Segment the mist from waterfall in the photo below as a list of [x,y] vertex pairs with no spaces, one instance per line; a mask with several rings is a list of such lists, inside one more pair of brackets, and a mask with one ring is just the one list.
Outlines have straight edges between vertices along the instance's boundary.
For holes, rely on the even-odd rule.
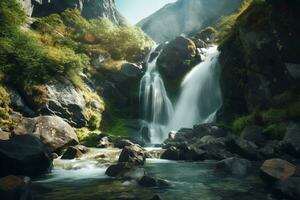
[[220,87],[219,82],[219,74],[218,59],[219,53],[216,45],[207,49],[205,53],[205,57],[204,61],[195,66],[186,76],[183,81],[181,85],[181,94],[176,104],[174,113],[170,119],[168,126],[168,130],[177,130],[181,128],[190,128],[197,124],[213,122],[215,119],[216,113],[222,104],[222,100]]
[[140,101],[141,109],[142,113],[143,125],[141,130],[142,134],[146,132],[149,142],[153,144],[156,143],[161,143],[167,136],[168,130],[166,129],[170,118],[173,114],[173,106],[168,96],[162,79],[157,69],[156,63],[158,56],[150,62],[150,56],[155,49],[149,54],[147,65],[147,70],[145,74],[142,78],[140,84],[140,92],[139,90],[140,97]]
[[204,52],[204,61],[194,67],[185,77],[181,85],[181,92],[174,110],[172,103],[169,98],[162,79],[157,68],[156,63],[158,56],[150,62],[149,62],[152,51],[149,55],[147,67],[147,70],[140,83],[140,108],[143,121],[143,125],[141,132],[144,138],[148,138],[148,142],[152,144],[156,144],[160,143],[167,138],[168,133],[173,130],[176,131],[182,128],[190,128],[197,124],[213,122],[215,119],[216,113],[222,104],[221,93],[219,83],[218,51],[216,45],[207,49],[202,49]]

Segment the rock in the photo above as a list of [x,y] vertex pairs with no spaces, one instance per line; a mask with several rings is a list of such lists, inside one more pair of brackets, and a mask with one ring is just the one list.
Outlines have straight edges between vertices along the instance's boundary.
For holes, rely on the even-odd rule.
[[294,174],[296,169],[296,167],[292,164],[284,160],[280,159],[269,159],[271,160],[266,160],[262,165],[261,167],[262,175],[265,180],[273,182],[275,180],[284,180],[288,178]]
[[98,149],[99,148],[110,148],[114,147],[113,142],[112,144],[107,136],[103,137],[100,139],[98,146],[97,144]]
[[265,144],[265,146],[260,149],[259,150],[260,155],[261,155],[265,158],[270,159],[276,157],[278,157],[280,152],[279,151],[280,142],[276,140],[272,141],[270,141]]
[[144,169],[139,166],[136,166],[131,163],[127,163],[123,162],[122,163],[118,163],[114,165],[109,166],[105,173],[109,176],[111,177],[124,178],[129,179],[133,179],[137,181],[141,180],[143,176],[145,176],[146,173]]
[[145,176],[138,182],[141,186],[148,187],[166,187],[170,185],[168,182],[162,179],[158,178],[154,178],[146,175],[147,176]]
[[265,140],[264,136],[263,135],[263,128],[258,126],[247,126],[243,131],[241,135],[242,139],[244,139],[252,142],[259,146],[264,146]]
[[61,158],[61,159],[65,160],[69,160],[77,158],[80,158],[82,155],[82,153],[79,148],[73,147],[68,147],[67,151],[65,152]]
[[22,136],[15,136],[8,140],[4,141],[0,140],[0,177],[5,176],[12,174],[17,175],[35,177],[33,176],[38,176],[49,171],[52,166],[52,156],[50,152],[46,146],[37,138],[33,136],[29,135]]
[[1,178],[0,179],[0,193],[1,199],[6,200],[31,200],[32,198],[30,186],[31,186],[31,181],[29,177],[19,177],[11,175]]
[[126,162],[131,163],[135,165],[143,165],[146,159],[145,152],[142,148],[137,145],[130,145],[132,146],[128,146],[124,147],[119,157],[119,162]]
[[277,181],[275,185],[275,189],[281,192],[282,194],[290,199],[294,200],[298,200],[300,196],[300,178],[298,177],[291,177],[284,180]]
[[12,108],[13,106],[14,111],[20,112],[23,116],[28,117],[32,117],[36,116],[36,113],[29,107],[28,106],[24,101],[22,97],[18,91],[13,86],[7,85],[6,84],[6,88],[10,96],[11,102]]
[[161,159],[174,160],[180,160],[180,149],[179,151],[176,147],[173,146],[169,147],[163,154],[162,152]]
[[240,155],[240,156],[250,160],[260,160],[261,158],[258,152],[258,148],[253,142],[242,139],[232,137],[228,137],[225,143],[226,147],[226,149],[230,152],[234,154]]
[[11,135],[11,133],[10,132],[2,131],[0,128],[0,140],[9,140]]
[[191,69],[192,65],[192,63],[189,64],[185,61],[192,61],[193,59],[196,55],[196,47],[193,41],[189,39],[182,36],[180,36],[173,40],[169,43],[164,46],[164,48],[161,53],[157,60],[158,69],[164,76],[168,78],[175,79],[183,78],[187,72]]
[[289,154],[298,158],[300,158],[300,124],[298,123],[290,123],[288,126],[287,131],[283,140],[282,145],[282,150],[288,154]]
[[228,158],[223,160],[216,163],[216,169],[219,170],[224,170],[231,173],[232,174],[241,177],[248,175],[248,173],[251,167],[251,162],[245,159],[238,158],[234,157],[230,158]]
[[299,80],[300,78],[300,64],[290,63],[285,63],[287,69],[289,74],[295,79]]
[[126,63],[121,66],[121,73],[122,73],[126,76],[128,77],[139,78],[142,76],[142,67],[137,65],[133,63]]
[[217,138],[221,137],[225,137],[227,135],[227,131],[224,129],[217,126],[215,126],[212,124],[199,124],[201,125],[196,125],[193,127],[193,131],[195,135],[196,136],[200,138],[201,137],[206,136],[208,135],[213,136]]
[[160,196],[158,195],[154,195],[151,200],[162,200]]
[[122,139],[120,140],[115,143],[115,147],[122,149],[127,146],[130,146],[135,144],[133,143],[129,140],[125,139]]
[[24,118],[14,129],[14,134],[19,135],[32,134],[38,137],[42,142],[48,146],[52,152],[57,152],[61,151],[64,147],[75,145],[79,143],[77,136],[73,128],[61,118],[57,116],[41,116],[34,118]]
[[54,153],[52,153],[52,158],[53,160],[58,158],[59,157],[58,154]]

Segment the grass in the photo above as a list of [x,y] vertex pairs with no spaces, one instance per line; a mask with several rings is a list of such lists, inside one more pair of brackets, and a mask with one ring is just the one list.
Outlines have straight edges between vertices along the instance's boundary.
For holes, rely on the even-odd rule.
[[10,105],[10,96],[6,90],[1,84],[0,86],[0,128],[4,126],[10,126],[12,124],[12,120],[10,116],[11,112]]

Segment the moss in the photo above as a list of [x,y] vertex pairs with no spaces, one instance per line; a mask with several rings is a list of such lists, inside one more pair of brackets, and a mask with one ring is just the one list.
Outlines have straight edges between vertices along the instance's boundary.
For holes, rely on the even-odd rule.
[[[280,108],[274,108],[264,111],[256,112],[249,115],[244,116],[236,118],[232,124],[232,128],[233,132],[238,133],[240,133],[246,126],[253,125],[258,125],[266,127],[266,132],[267,134],[274,133],[275,138],[276,137],[281,135],[283,131],[285,126],[285,122],[296,120],[299,120],[300,116],[300,101],[296,101]],[[275,128],[278,128],[278,130],[274,131]]]
[[267,138],[272,139],[282,140],[285,134],[287,128],[287,124],[285,123],[275,123],[277,124],[272,124],[266,127],[263,132],[264,132],[264,134]]
[[3,126],[10,126],[12,124],[12,120],[10,116],[12,109],[11,111],[10,104],[10,96],[6,90],[1,84],[0,87],[0,129]]
[[87,128],[82,128],[80,129],[76,129],[76,133],[79,140],[81,144],[83,144],[88,147],[96,147],[98,145],[101,132],[99,131],[91,131]]

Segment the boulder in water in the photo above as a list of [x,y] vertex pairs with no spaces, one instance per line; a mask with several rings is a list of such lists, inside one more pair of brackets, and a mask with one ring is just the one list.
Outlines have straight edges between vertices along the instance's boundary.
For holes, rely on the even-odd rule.
[[17,175],[35,177],[33,176],[38,176],[49,171],[52,166],[52,157],[51,153],[46,146],[39,139],[34,136],[30,135],[25,135],[23,136],[15,136],[8,140],[3,140],[5,141],[0,140],[0,176],[6,176],[12,174]]
[[32,198],[30,186],[31,185],[31,181],[29,177],[19,177],[11,175],[1,178],[0,179],[0,195],[1,199],[6,200],[31,200]]
[[126,162],[131,163],[135,165],[143,165],[146,159],[146,155],[145,152],[140,146],[136,145],[132,145],[130,146],[126,146],[122,151],[119,157],[119,162]]
[[146,187],[166,187],[170,185],[168,181],[158,178],[156,178],[145,175],[145,176],[142,177],[142,178],[139,182],[140,185]]
[[115,147],[122,149],[126,147],[126,146],[130,146],[135,144],[133,143],[129,140],[125,139],[122,139],[120,140],[115,143]]
[[145,169],[139,166],[136,166],[131,163],[121,162],[123,163],[118,163],[114,165],[109,166],[105,173],[107,173],[105,174],[111,177],[124,178],[126,178],[133,179],[137,181],[141,180],[141,178],[146,174]]
[[169,147],[163,154],[162,152],[161,159],[174,160],[180,160],[180,149],[179,151],[176,147],[173,146]]
[[280,159],[269,159],[264,162],[260,169],[261,169],[263,177],[265,180],[273,182],[276,180],[284,180],[288,178],[294,174],[296,170],[296,167],[292,164],[287,161]]
[[74,147],[72,146],[73,147],[68,147],[68,148],[61,158],[61,159],[65,160],[69,160],[81,157],[82,155],[82,153],[79,148]]

